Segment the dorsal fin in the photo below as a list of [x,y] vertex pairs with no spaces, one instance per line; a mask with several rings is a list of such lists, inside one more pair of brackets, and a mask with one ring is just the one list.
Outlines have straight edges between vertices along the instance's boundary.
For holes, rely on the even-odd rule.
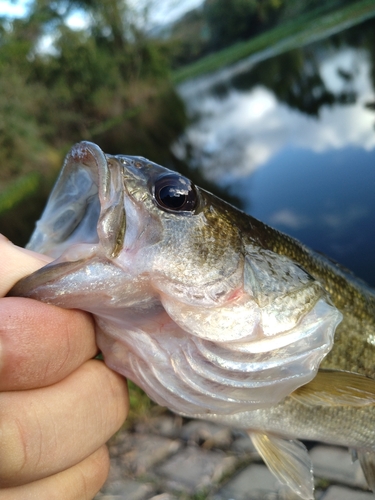
[[375,380],[369,378],[355,373],[341,371],[319,370],[316,376],[312,381],[293,392],[290,396],[300,403],[312,406],[359,406],[375,404]]

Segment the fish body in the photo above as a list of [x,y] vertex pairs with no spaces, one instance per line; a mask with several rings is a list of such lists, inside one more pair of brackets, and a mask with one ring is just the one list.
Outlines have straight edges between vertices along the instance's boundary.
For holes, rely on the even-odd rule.
[[370,487],[374,490],[375,410],[375,292],[334,263],[194,185],[185,177],[140,157],[105,155],[95,144],[84,142],[75,146],[69,154],[44,212],[27,247],[56,258],[52,263],[16,284],[10,294],[30,297],[63,307],[84,309],[95,315],[97,330],[97,342],[107,365],[135,382],[156,402],[182,415],[216,421],[247,430],[257,449],[273,473],[302,499],[313,499],[312,467],[306,450],[297,439],[311,439],[347,446],[356,450]]

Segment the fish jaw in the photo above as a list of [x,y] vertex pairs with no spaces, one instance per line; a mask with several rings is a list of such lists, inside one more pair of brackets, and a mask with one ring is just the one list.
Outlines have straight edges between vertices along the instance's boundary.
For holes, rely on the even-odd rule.
[[121,167],[117,162],[108,162],[107,158],[97,145],[87,142],[81,142],[73,147],[66,158],[63,167],[51,194],[46,207],[27,246],[31,250],[46,254],[52,257],[60,257],[63,252],[74,246],[85,244],[81,252],[77,250],[74,258],[74,250],[64,260],[80,259],[85,256],[90,246],[97,252],[101,252],[109,258],[117,255],[120,249],[126,225]]

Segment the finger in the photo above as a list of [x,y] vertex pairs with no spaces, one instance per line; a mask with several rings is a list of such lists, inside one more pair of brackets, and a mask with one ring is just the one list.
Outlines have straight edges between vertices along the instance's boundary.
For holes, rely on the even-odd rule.
[[23,249],[12,244],[7,238],[0,234],[0,253],[1,257],[0,264],[0,297],[6,296],[6,294],[18,280],[25,276],[30,274],[53,260],[52,258]]
[[90,360],[64,380],[53,386],[29,391],[0,393],[0,487],[19,486],[55,474],[72,466],[90,455],[104,443],[121,427],[128,410],[128,396],[125,380],[107,367],[101,361]]
[[93,498],[103,485],[107,477],[109,469],[109,458],[106,446],[103,446],[91,455],[76,465],[59,473],[25,485],[11,488],[6,488],[0,491],[0,500],[49,500],[53,499],[76,500],[88,500]]
[[29,299],[8,297],[0,299],[0,391],[21,390],[38,388],[53,384],[63,379],[90,358],[94,357],[97,351],[93,319],[89,314],[76,310],[66,310]]

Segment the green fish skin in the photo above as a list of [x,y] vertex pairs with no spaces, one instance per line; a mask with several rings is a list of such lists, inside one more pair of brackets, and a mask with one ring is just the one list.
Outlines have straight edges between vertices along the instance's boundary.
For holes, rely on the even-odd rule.
[[310,250],[291,237],[279,232],[252,218],[252,223],[259,234],[259,242],[266,248],[281,255],[285,255],[297,262],[316,279],[320,282],[328,293],[333,303],[343,313],[343,320],[336,329],[335,340],[333,348],[321,364],[321,368],[336,370],[343,370],[358,373],[374,379],[375,375],[374,367],[375,351],[375,291],[337,263],[317,253]]
[[27,248],[55,257],[55,261],[17,283],[8,295],[29,297],[66,308],[80,308],[94,314],[97,328],[97,342],[107,365],[135,382],[156,402],[182,415],[210,420],[247,430],[256,448],[272,472],[301,499],[314,499],[314,485],[311,462],[305,448],[298,439],[311,439],[355,449],[371,490],[375,488],[375,346],[375,292],[337,264],[199,188],[182,176],[141,157],[105,155],[95,143],[83,142],[74,146],[68,156],[42,216]]

